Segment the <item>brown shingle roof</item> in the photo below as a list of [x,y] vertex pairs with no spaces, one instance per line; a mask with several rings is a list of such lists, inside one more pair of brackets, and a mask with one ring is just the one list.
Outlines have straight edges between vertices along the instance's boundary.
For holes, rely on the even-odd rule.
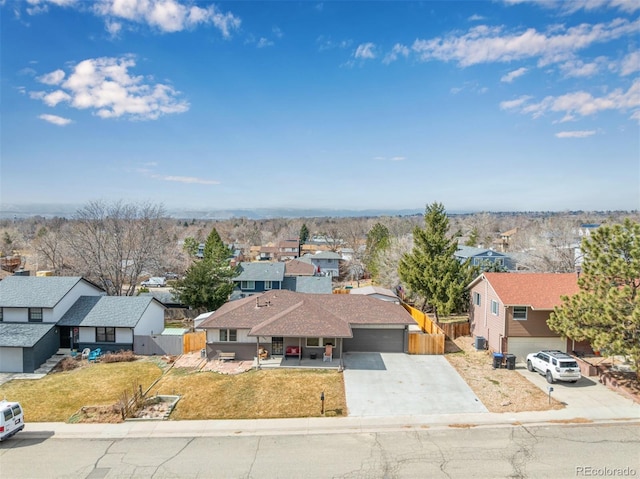
[[371,297],[358,295],[318,295],[292,292],[287,290],[272,290],[262,294],[227,303],[200,324],[200,328],[231,328],[252,329],[248,335],[316,337],[320,336],[337,337],[351,337],[351,325],[403,325],[414,324],[414,320],[401,306],[390,302],[383,302]]
[[529,306],[533,309],[542,310],[550,310],[562,303],[561,296],[579,293],[576,274],[572,273],[483,273],[485,277],[504,305],[514,305]]
[[314,276],[316,269],[312,264],[294,259],[285,263],[285,276]]

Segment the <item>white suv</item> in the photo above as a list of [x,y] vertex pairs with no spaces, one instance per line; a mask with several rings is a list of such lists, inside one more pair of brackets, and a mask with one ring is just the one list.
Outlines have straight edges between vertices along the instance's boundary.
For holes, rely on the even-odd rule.
[[529,371],[537,371],[545,376],[548,383],[552,384],[557,380],[574,383],[581,378],[580,369],[576,360],[569,355],[563,352],[555,350],[545,350],[527,355],[527,367]]

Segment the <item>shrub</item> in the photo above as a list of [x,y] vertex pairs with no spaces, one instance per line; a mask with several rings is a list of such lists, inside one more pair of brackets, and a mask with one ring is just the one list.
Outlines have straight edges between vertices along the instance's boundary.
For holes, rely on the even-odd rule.
[[129,350],[119,350],[121,351],[107,353],[100,357],[100,361],[105,363],[122,362],[129,362],[134,361],[137,359],[133,351]]

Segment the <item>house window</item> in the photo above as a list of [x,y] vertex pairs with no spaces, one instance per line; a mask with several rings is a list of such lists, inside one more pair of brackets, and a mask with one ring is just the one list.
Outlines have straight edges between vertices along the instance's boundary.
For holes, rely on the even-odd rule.
[[221,329],[220,332],[220,341],[223,342],[237,342],[237,330],[235,329]]
[[527,320],[527,307],[525,306],[514,306],[513,309],[513,319],[519,321],[523,320]]
[[265,290],[269,290],[273,288],[272,283],[272,281],[264,281],[264,288]]
[[255,281],[241,281],[241,289],[246,290],[254,290],[255,288]]
[[115,342],[115,327],[96,327],[96,342]]
[[474,305],[479,306],[481,306],[481,297],[480,293],[476,292],[474,292],[473,295],[473,301]]
[[43,312],[42,308],[29,308],[29,310],[28,315],[29,313],[28,320],[30,322],[42,322],[43,320]]
[[3,320],[3,308],[0,307],[0,322],[4,321]]
[[498,302],[494,300],[492,300],[491,303],[491,310],[492,314],[498,316],[499,314]]
[[325,338],[313,337],[310,337],[306,338],[306,346],[309,347],[324,347],[328,344],[332,344],[334,347],[336,344],[336,338]]

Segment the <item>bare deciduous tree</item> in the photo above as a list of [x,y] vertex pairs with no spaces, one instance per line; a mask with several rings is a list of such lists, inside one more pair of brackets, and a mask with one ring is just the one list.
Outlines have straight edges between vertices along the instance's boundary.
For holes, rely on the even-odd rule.
[[67,242],[78,261],[76,271],[97,282],[111,295],[133,295],[136,283],[144,271],[155,271],[160,267],[169,238],[163,228],[164,208],[160,205],[146,203],[138,205],[119,202],[109,203],[94,200],[82,208],[75,214],[75,220],[67,236]]

